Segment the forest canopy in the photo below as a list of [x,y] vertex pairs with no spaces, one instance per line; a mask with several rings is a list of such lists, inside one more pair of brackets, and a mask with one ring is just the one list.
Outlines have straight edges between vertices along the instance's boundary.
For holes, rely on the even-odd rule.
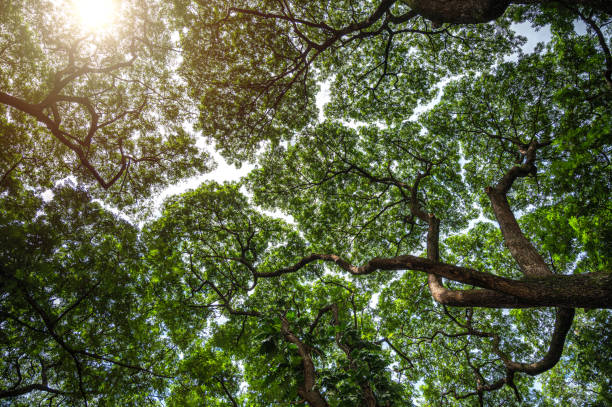
[[[113,0],[107,16],[77,13],[77,0],[7,0],[0,7],[0,406],[368,406],[607,406],[612,404],[612,143],[612,8],[608,0],[546,1],[433,0],[321,1],[275,0]],[[205,178],[215,166],[214,156],[250,171],[233,182]],[[202,176],[201,186],[167,198],[159,209],[150,207],[163,190],[193,176]],[[533,49],[525,47],[527,36],[539,31],[550,34]],[[325,92],[325,107],[317,109]]]

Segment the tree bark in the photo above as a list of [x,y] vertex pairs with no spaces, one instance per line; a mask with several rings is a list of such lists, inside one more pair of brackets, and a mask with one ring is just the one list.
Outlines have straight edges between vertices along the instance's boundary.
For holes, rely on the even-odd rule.
[[612,1],[608,0],[579,0],[563,1],[541,0],[464,0],[409,0],[405,2],[419,15],[435,23],[468,24],[486,23],[494,20],[502,16],[507,8],[511,4],[537,5],[570,6],[568,7],[584,6],[603,13],[612,14]]
[[436,23],[471,24],[488,22],[496,19],[502,15],[510,2],[503,0],[499,1],[495,0],[410,0],[407,3],[416,13],[429,20]]
[[302,363],[304,378],[303,382],[298,385],[298,395],[304,399],[312,407],[328,407],[328,404],[321,394],[316,388],[316,376],[314,363],[310,354],[310,350],[308,348],[290,329],[288,320],[283,316],[281,316],[281,330],[284,336],[287,341],[296,345],[298,349],[298,352],[302,360]]
[[543,4],[557,5],[562,7],[565,6],[573,7],[580,6],[588,7],[594,10],[607,14],[612,15],[612,1],[608,0],[567,0],[563,1],[545,0],[513,0],[509,3],[513,4],[536,5],[545,5]]
[[551,274],[550,270],[541,256],[525,236],[522,232],[510,207],[505,194],[497,190],[497,188],[487,188],[486,192],[489,198],[505,242],[512,256],[516,261],[525,276],[546,276]]
[[[555,307],[590,308],[612,308],[612,272],[599,272],[569,275],[551,275],[540,277],[528,277],[516,280],[459,266],[433,261],[429,259],[410,255],[405,255],[388,258],[374,258],[362,266],[356,266],[334,254],[313,254],[304,258],[293,266],[268,273],[253,273],[258,278],[275,277],[285,274],[296,272],[308,264],[317,261],[325,261],[334,263],[342,269],[354,275],[362,275],[374,273],[378,270],[407,270],[420,271],[465,284],[487,289],[505,295],[506,306],[485,303],[479,304],[456,304],[460,306],[476,306],[498,308]],[[491,294],[488,298],[494,298]],[[513,307],[512,301],[516,301]],[[510,298],[515,296],[516,300]]]

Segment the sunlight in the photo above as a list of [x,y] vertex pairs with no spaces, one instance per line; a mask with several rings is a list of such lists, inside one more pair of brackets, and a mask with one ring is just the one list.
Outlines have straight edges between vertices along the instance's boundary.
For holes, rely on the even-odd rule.
[[91,31],[97,31],[107,27],[113,22],[116,5],[114,0],[73,0],[74,9],[82,24],[85,29]]

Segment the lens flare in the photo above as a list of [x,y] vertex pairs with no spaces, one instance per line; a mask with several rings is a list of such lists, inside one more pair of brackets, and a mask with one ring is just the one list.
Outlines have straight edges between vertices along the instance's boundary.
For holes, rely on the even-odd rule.
[[95,31],[107,28],[112,22],[114,18],[116,5],[114,0],[74,0],[75,12],[84,28],[88,30]]

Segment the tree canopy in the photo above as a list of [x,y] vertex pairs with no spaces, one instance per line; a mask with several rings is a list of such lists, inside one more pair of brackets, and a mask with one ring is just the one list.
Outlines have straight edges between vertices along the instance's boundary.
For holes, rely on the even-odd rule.
[[[4,2],[0,10],[1,27],[0,48],[1,85],[0,96],[3,132],[1,182],[4,187],[23,183],[30,187],[51,188],[56,182],[70,175],[86,185],[96,184],[109,192],[101,195],[123,206],[183,177],[204,171],[209,168],[208,155],[195,147],[195,136],[184,125],[196,111],[186,98],[186,91],[176,76],[177,52],[173,47],[167,9],[162,2],[120,1],[121,6],[111,30],[93,32],[86,30],[76,23],[69,1],[26,0]],[[127,183],[130,187],[129,192],[122,195]]]
[[[612,173],[610,168],[612,131],[612,10],[607,0],[497,2],[485,0],[423,1],[172,0],[117,0],[113,24],[95,31],[78,24],[67,0],[9,0],[0,4],[0,315],[0,405],[312,406],[431,406],[566,405],[605,406],[612,403]],[[200,140],[207,140],[229,163],[253,166],[247,176],[232,182],[205,181],[197,188],[166,199],[156,216],[144,209],[162,188],[214,168],[211,153]],[[551,31],[550,39],[528,51],[517,25]],[[322,88],[330,88],[322,115],[316,105]]]

